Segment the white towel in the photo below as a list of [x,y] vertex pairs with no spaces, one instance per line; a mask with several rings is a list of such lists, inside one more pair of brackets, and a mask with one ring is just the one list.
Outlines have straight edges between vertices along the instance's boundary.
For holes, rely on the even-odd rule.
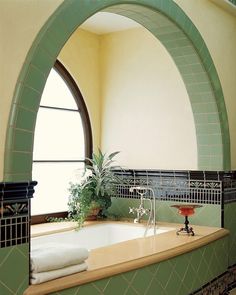
[[34,246],[31,251],[31,271],[37,273],[54,270],[63,268],[69,266],[79,264],[85,261],[88,257],[89,253],[87,249],[78,247],[68,244],[61,244],[50,243],[39,246]]
[[65,276],[73,274],[79,272],[85,271],[87,269],[87,265],[84,261],[83,263],[55,270],[44,272],[36,273],[32,272],[31,275],[31,284],[38,284],[51,280]]

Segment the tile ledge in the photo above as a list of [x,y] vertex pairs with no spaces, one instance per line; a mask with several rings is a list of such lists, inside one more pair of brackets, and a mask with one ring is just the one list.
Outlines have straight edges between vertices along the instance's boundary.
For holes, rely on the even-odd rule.
[[[140,238],[97,249],[91,251],[91,255],[87,261],[89,267],[87,271],[64,277],[37,285],[31,285],[25,290],[24,295],[43,295],[74,287],[94,281],[146,266],[151,264],[160,262],[191,251],[199,248],[224,237],[230,234],[227,229],[199,226],[194,226],[195,232],[197,233],[194,237],[188,236],[177,236],[173,230],[154,237]],[[165,225],[178,229],[180,225],[161,223],[161,226]],[[115,257],[111,254],[115,251],[116,253]],[[140,256],[140,249],[142,249],[142,256]],[[131,252],[133,257],[129,257]]]

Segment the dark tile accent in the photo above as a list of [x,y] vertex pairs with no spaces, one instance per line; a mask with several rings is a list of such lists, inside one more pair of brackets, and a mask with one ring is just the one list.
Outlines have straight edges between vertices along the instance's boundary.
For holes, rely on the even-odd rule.
[[11,182],[7,183],[6,182],[0,183],[0,248],[12,246],[30,242],[29,241],[30,235],[30,200],[33,196],[34,190],[34,186],[38,183],[35,181],[31,181],[27,182],[23,182],[15,183]]
[[220,294],[225,295],[229,294],[229,291],[236,287],[236,265],[235,265],[231,267],[224,273],[210,282],[203,286],[198,290],[197,290],[189,295],[196,295],[215,294]]
[[[223,204],[236,201],[236,171],[183,171],[157,170],[151,169],[153,170],[115,170],[115,173],[121,177],[122,184],[118,186],[118,197],[125,198],[139,198],[136,192],[131,193],[129,190],[131,186],[149,186],[154,190],[156,198],[163,201],[190,202],[206,204]],[[222,213],[224,208],[222,207]]]

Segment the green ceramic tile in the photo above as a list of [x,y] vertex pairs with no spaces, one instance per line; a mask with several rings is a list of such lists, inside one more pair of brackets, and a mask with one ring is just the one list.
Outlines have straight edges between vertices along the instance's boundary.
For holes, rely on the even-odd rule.
[[19,106],[18,105],[14,103],[13,105],[12,103],[11,110],[11,111],[9,115],[9,126],[8,124],[9,128],[11,126],[15,126],[16,118],[17,118],[18,110]]
[[193,268],[191,264],[190,264],[187,269],[187,271],[184,278],[184,285],[186,288],[188,292],[189,295],[193,290],[194,292],[193,286],[192,288],[193,282],[193,278],[197,276],[198,275],[194,268]]
[[24,84],[29,87],[32,88],[37,91],[42,92],[46,82],[46,77],[43,72],[38,69],[35,67],[31,65],[28,70],[26,77],[24,81]]
[[8,167],[5,168],[8,173],[8,174],[13,173],[22,174],[31,172],[32,166],[32,153],[18,152],[13,152],[9,153],[9,156],[8,156],[10,160],[7,162],[8,166]]
[[38,109],[40,101],[41,96],[39,92],[33,89],[26,86],[22,88],[22,92],[19,101],[20,106],[22,107],[36,112]]
[[25,131],[19,130],[15,130],[14,136],[14,140],[13,149],[15,151],[23,151],[32,152],[33,146],[33,133]]
[[211,146],[206,145],[202,145],[200,146],[199,144],[198,149],[198,153],[203,156],[207,156],[211,154]]
[[93,283],[97,288],[98,289],[102,291],[102,293],[105,289],[109,281],[110,280],[106,278],[104,279],[103,279],[96,281]]
[[134,270],[135,271],[130,271],[123,274],[123,278],[128,282],[134,281],[133,280],[136,275],[136,271]]
[[13,295],[14,293],[15,292],[11,289],[10,289],[1,282],[1,279],[0,281],[0,294],[5,295]]
[[[128,283],[121,277],[123,276],[115,276],[111,278],[110,278],[109,282],[106,288],[105,287],[104,295],[108,295],[112,294],[113,295],[117,295],[124,294],[126,289],[128,288]],[[89,292],[88,294],[90,294]]]
[[182,284],[182,278],[180,278],[178,274],[175,274],[177,273],[173,271],[171,276],[169,276],[169,279],[165,288],[166,294],[168,295],[172,294],[176,294],[176,292],[181,284]]
[[48,30],[43,37],[41,44],[40,44],[49,55],[51,55],[51,57],[56,59],[56,58],[61,50],[60,45],[61,44],[57,44],[57,43],[52,37],[50,32]]
[[131,286],[129,287],[128,288],[125,292],[124,295],[137,295],[138,294],[136,290],[135,292],[135,289]]
[[[0,264],[0,276],[1,286],[4,286],[13,292],[10,294],[19,294],[18,291],[19,288],[23,289],[27,288],[28,282],[29,263],[28,258],[28,245],[22,245],[18,246],[10,247],[0,249],[0,256],[4,257]],[[0,293],[5,294],[6,293]]]
[[26,109],[25,109],[19,107],[17,116],[16,121],[16,125],[15,123],[16,128],[23,129],[31,131],[34,131],[36,116],[37,115],[36,112],[30,111]]
[[163,261],[160,266],[156,274],[156,276],[158,279],[158,280],[163,288],[164,289],[165,289],[168,283],[169,279],[170,275],[171,276],[173,269],[173,267],[170,261]]
[[185,275],[187,270],[187,266],[188,266],[190,262],[189,259],[189,254],[185,254],[187,255],[182,255],[178,256],[175,258],[174,259],[176,263],[174,270],[174,271],[179,277],[183,279]]
[[49,73],[50,69],[53,67],[55,60],[43,47],[39,47],[38,46],[37,51],[34,56],[33,66],[34,66],[38,69],[45,74]]
[[197,251],[192,251],[191,256],[191,264],[194,270],[197,272],[199,268],[202,256],[202,254],[200,250],[195,250]]
[[216,104],[212,102],[208,102],[206,105],[206,109],[208,112],[209,113],[218,113],[218,108]]
[[188,290],[184,284],[182,284],[178,287],[180,288],[176,290],[178,290],[176,294],[177,295],[189,295]]
[[207,115],[207,119],[208,123],[219,123],[219,117],[217,113],[211,113]]
[[[65,25],[61,21],[61,20],[56,18],[51,25],[48,32],[51,37],[55,43],[58,47],[62,48],[65,43],[69,37],[70,36]],[[79,19],[79,15],[78,13],[78,17]]]
[[[82,287],[76,287],[72,288],[66,289],[57,293],[59,293],[59,295],[61,294],[64,295],[75,295],[79,294],[80,290]],[[95,293],[91,293],[91,295],[93,294],[97,294]],[[89,292],[88,294],[90,294]]]
[[159,294],[164,295],[168,295],[163,288],[159,282],[160,281],[156,281],[158,280],[153,279],[145,294],[150,295]]
[[134,285],[136,290],[141,294],[145,294],[145,292],[151,281],[152,277],[151,278],[150,273],[147,268],[143,268],[142,271],[138,271],[133,281],[132,280],[132,285]]

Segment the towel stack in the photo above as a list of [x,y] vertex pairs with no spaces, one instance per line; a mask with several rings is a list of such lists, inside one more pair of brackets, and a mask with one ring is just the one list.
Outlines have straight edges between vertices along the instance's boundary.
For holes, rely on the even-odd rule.
[[88,257],[88,251],[87,249],[74,246],[66,244],[45,244],[41,246],[34,246],[31,252],[31,284],[38,284],[61,277],[83,271],[87,269],[87,265],[85,261]]

